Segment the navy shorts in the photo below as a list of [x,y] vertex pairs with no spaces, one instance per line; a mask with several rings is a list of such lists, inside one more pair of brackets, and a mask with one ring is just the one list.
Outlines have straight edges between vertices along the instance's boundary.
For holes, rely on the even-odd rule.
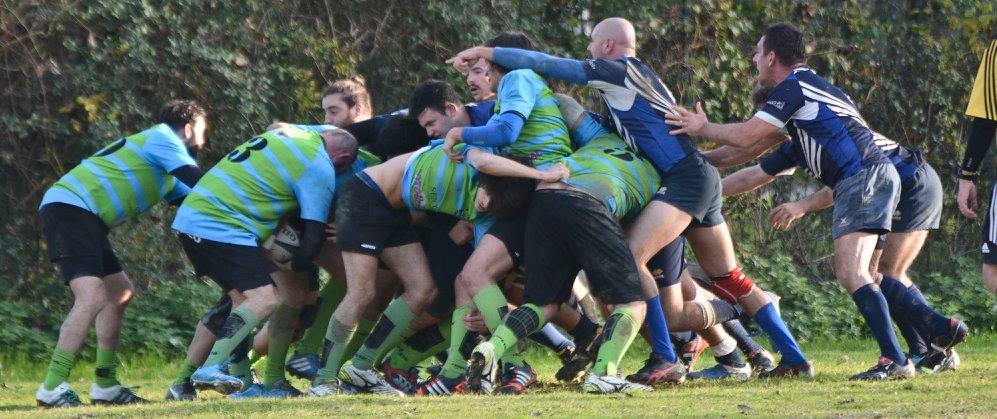
[[722,208],[722,185],[719,173],[700,153],[696,152],[689,155],[677,163],[667,174],[662,177],[662,186],[653,199],[671,205],[693,217],[690,227],[712,227],[723,223]]
[[900,180],[895,167],[888,163],[868,166],[851,176],[839,181],[834,190],[834,205],[831,229],[833,239],[855,232],[866,232],[876,234],[882,234],[891,231],[892,219],[900,197]]
[[892,232],[911,232],[939,228],[942,210],[943,192],[941,182],[935,170],[925,162],[920,165],[909,178],[901,182],[901,188],[900,199],[892,220]]
[[662,288],[681,283],[681,273],[686,268],[685,249],[685,238],[680,236],[664,247],[648,261],[648,267],[655,281],[658,288]]

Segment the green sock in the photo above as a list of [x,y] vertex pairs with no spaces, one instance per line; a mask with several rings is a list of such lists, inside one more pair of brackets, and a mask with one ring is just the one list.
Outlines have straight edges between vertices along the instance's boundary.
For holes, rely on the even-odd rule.
[[463,319],[471,310],[470,304],[455,308],[452,317],[451,331],[449,343],[449,348],[447,360],[441,370],[440,375],[445,378],[454,378],[458,377],[466,372],[467,362],[461,347],[473,345],[473,340],[464,324]]
[[393,351],[388,363],[394,368],[404,370],[408,370],[416,366],[423,361],[433,356],[448,347],[450,343],[449,339],[450,335],[450,323],[445,321],[433,326],[425,328],[414,334]]
[[[252,381],[245,378],[252,378],[252,371],[254,364],[250,356],[254,339],[254,333],[246,336],[234,350],[228,361],[230,363],[228,369],[230,375],[243,378],[246,384],[251,385]],[[261,359],[265,361],[267,359],[264,355]]]
[[349,326],[342,323],[333,316],[330,321],[326,338],[331,342],[328,353],[324,354],[325,364],[318,372],[315,383],[320,383],[333,382],[337,379],[338,373],[346,357],[349,342],[353,336],[356,330],[356,326]]
[[[505,361],[510,362],[507,353],[518,353],[517,343],[524,339],[531,334],[539,330],[545,322],[544,316],[540,308],[533,304],[525,304],[510,313],[492,335],[490,341],[495,349],[495,356]],[[522,356],[517,356],[519,362],[522,362]]]
[[240,377],[244,379],[244,383],[252,385],[252,381],[247,379],[252,377],[252,368],[253,364],[248,357],[243,357],[240,359],[236,360],[229,365],[229,374],[236,377]]
[[608,318],[603,330],[606,337],[598,353],[597,359],[592,369],[592,373],[600,376],[617,375],[619,365],[628,348],[639,332],[639,326],[635,319],[633,310],[627,307],[621,307],[614,310]]
[[98,348],[96,352],[95,373],[95,381],[98,386],[102,388],[108,388],[120,384],[116,375],[116,370],[118,362],[117,358],[117,354],[115,350],[106,350]]
[[273,384],[285,378],[284,367],[288,351],[293,338],[294,324],[301,310],[293,308],[284,304],[280,304],[269,319],[268,332],[268,358],[262,379],[263,386],[269,390]]
[[75,362],[76,355],[70,353],[60,348],[56,347],[53,353],[44,381],[44,388],[47,390],[52,390],[68,379],[70,372]]
[[358,323],[355,332],[347,345],[342,362],[353,357],[357,352],[369,336],[377,324],[377,320],[373,320],[361,318]]
[[353,357],[352,362],[356,368],[367,370],[373,368],[374,364],[383,353],[392,348],[400,342],[414,320],[416,315],[405,300],[399,297],[390,303],[371,334]]
[[[507,301],[504,294],[498,286],[493,284],[479,291],[473,298],[475,304],[482,315],[486,324],[490,331],[496,331],[502,323],[504,317],[509,313]],[[520,350],[513,350],[508,352],[501,358],[503,362],[509,363],[518,366],[522,366],[524,362]]]
[[250,364],[254,364],[266,355],[261,355],[261,354],[254,350],[250,350],[247,355],[248,361],[249,359]]
[[229,357],[242,340],[252,332],[261,321],[253,312],[243,305],[234,308],[222,327],[222,336],[219,336],[212,348],[211,352],[203,366],[219,365],[227,361]]
[[306,329],[295,351],[296,354],[321,354],[328,325],[332,315],[345,295],[346,291],[346,285],[330,280],[320,291],[318,304],[319,306],[314,322],[310,327]]
[[172,386],[179,385],[190,379],[190,378],[196,370],[198,366],[191,363],[189,359],[185,358],[183,365],[180,370],[179,374],[171,385]]

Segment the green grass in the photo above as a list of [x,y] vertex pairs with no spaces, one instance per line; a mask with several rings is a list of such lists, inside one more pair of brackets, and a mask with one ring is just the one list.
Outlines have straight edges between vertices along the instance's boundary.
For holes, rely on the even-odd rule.
[[[958,371],[919,376],[909,381],[872,383],[847,381],[848,376],[871,366],[875,357],[875,344],[871,341],[811,342],[803,346],[816,365],[818,375],[814,381],[791,379],[764,381],[709,383],[690,382],[677,386],[665,386],[649,394],[600,396],[582,394],[576,385],[553,384],[553,374],[558,364],[556,359],[539,351],[531,353],[529,359],[541,375],[541,382],[525,396],[457,396],[445,398],[391,398],[376,396],[340,396],[324,399],[267,400],[230,402],[213,393],[203,393],[197,402],[169,403],[159,402],[137,407],[111,408],[86,407],[71,409],[38,410],[34,406],[34,393],[44,373],[45,366],[18,361],[5,362],[0,371],[0,417],[40,416],[75,417],[141,416],[253,417],[348,416],[479,416],[483,417],[530,416],[735,416],[743,414],[758,416],[891,416],[952,416],[991,417],[997,414],[997,336],[974,336],[959,348],[963,363]],[[126,363],[119,373],[127,385],[136,386],[140,396],[159,401],[180,363],[144,358]],[[91,383],[92,365],[80,364],[69,381],[85,400]],[[647,346],[639,342],[623,364],[627,372],[638,368]],[[701,368],[712,364],[708,350],[697,366]],[[307,388],[305,381],[295,381],[299,389]]]

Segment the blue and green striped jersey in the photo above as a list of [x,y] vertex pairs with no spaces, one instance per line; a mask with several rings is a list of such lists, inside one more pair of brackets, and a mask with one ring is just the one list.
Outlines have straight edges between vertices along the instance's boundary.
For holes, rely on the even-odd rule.
[[617,135],[610,132],[589,115],[586,114],[586,120],[570,134],[580,146],[575,152],[561,161],[570,169],[570,178],[566,183],[599,199],[619,219],[628,218],[643,209],[659,188],[661,180],[653,165],[647,160],[630,150],[625,142]]
[[[405,205],[414,210],[439,212],[472,222],[480,216],[474,207],[474,201],[479,185],[477,178],[477,170],[465,159],[460,162],[454,162],[442,148],[443,140],[434,140],[429,145],[418,150],[409,157],[402,179],[402,197]],[[458,144],[454,149],[465,154],[474,146]],[[489,148],[481,148],[490,152]]]
[[526,69],[512,71],[504,75],[499,83],[494,114],[489,123],[497,120],[502,113],[513,112],[525,117],[525,123],[517,139],[509,146],[499,147],[497,151],[499,155],[526,158],[533,167],[543,168],[570,154],[571,150],[568,128],[560,112],[557,101],[551,90],[540,76],[531,70]]
[[300,218],[325,223],[327,221],[335,189],[336,177],[331,160],[325,149],[323,140],[317,133],[298,130],[285,131],[287,136],[269,132],[256,136],[235,149],[204,175],[182,204],[172,225],[176,231],[219,242],[249,246],[256,246],[271,235],[282,215],[300,209]]
[[168,125],[160,124],[141,132],[115,141],[84,160],[61,178],[45,193],[40,206],[52,203],[64,203],[85,209],[95,214],[110,228],[144,212],[163,199],[170,201],[184,197],[191,190],[168,173],[185,165],[197,166],[182,141]]

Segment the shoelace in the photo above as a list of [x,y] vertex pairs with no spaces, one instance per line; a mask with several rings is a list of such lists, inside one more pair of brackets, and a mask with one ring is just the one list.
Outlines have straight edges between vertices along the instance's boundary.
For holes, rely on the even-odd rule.
[[77,404],[82,404],[82,402],[78,395],[75,391],[70,390],[63,394],[64,399],[69,402]]

